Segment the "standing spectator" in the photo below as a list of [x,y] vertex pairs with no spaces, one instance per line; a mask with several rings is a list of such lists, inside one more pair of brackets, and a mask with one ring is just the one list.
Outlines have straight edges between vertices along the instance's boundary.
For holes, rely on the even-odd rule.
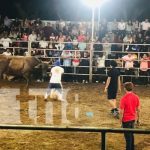
[[[61,55],[61,56],[63,60],[63,65],[65,73],[71,73],[72,72],[71,67],[71,59],[72,55],[70,51],[68,50],[63,50],[62,54]],[[71,76],[66,74],[65,76],[64,74],[64,81],[68,82],[71,81]]]
[[131,20],[130,19],[127,23],[126,28],[126,33],[131,34],[133,29],[133,25]]
[[123,19],[120,20],[122,21],[118,23],[118,27],[119,33],[123,38],[125,35],[126,24]]
[[11,20],[6,16],[5,15],[4,22],[5,30],[8,31],[10,30]]
[[108,77],[106,83],[104,92],[107,92],[108,99],[112,109],[111,108],[111,113],[114,117],[118,117],[119,113],[116,102],[116,99],[118,88],[120,92],[121,90],[120,74],[120,73],[118,69],[116,68],[117,66],[117,64],[113,59],[110,63],[111,69],[108,73]]
[[106,39],[103,44],[103,50],[104,54],[108,60],[108,55],[112,54],[111,53],[111,45],[107,39]]
[[28,38],[29,42],[32,42],[28,44],[31,44],[32,49],[33,48],[37,48],[37,43],[35,42],[37,38],[37,36],[35,32],[36,31],[32,31],[32,32],[29,36]]
[[103,49],[103,47],[99,38],[94,45],[94,58],[97,58],[99,56]]
[[[126,94],[121,98],[120,103],[120,120],[122,124],[122,127],[125,128],[134,128],[134,124],[137,119],[137,124],[138,123],[139,123],[140,105],[140,101],[138,96],[132,92],[133,88],[133,84],[131,82],[127,82],[126,84],[125,82],[124,88],[126,92]],[[126,144],[126,150],[134,150],[134,137],[132,133],[125,133],[124,136],[125,136]],[[136,117],[137,114],[137,118]]]
[[145,33],[145,31],[147,31],[150,26],[150,23],[148,19],[144,19],[146,20],[142,22],[141,25],[142,32]]
[[96,58],[96,62],[97,72],[95,73],[99,74],[103,74],[101,75],[103,76],[99,75],[95,77],[97,79],[95,80],[99,82],[100,81],[104,81],[102,80],[106,78],[102,75],[105,75],[105,62],[106,56],[101,52],[100,54],[99,52],[99,56]]
[[139,33],[141,29],[140,24],[138,20],[137,20],[133,22],[133,32],[135,33]]
[[12,40],[6,36],[8,35],[6,34],[3,36],[5,37],[0,39],[0,43],[2,44],[4,49],[9,48],[9,47],[12,42]]
[[134,65],[133,67],[135,58],[132,54],[133,53],[128,53],[128,55],[123,56],[122,59],[125,63],[125,73],[126,77],[125,78],[125,82],[130,82],[132,79],[133,78],[129,76],[133,75],[133,69]]
[[113,33],[117,33],[118,27],[118,23],[116,19],[114,19],[112,23],[112,31]]
[[29,35],[28,39],[31,43],[32,42],[36,41],[37,36],[35,32],[36,31],[31,31],[33,32]]
[[[89,56],[87,52],[85,52],[81,54],[81,58],[79,72],[81,74],[89,74]],[[89,75],[81,75],[80,77],[80,81],[83,83],[88,83],[89,79]]]
[[[143,54],[143,56],[140,61],[140,75],[143,76],[147,76],[148,74],[148,59],[149,59],[147,55],[148,54]],[[148,83],[148,78],[146,77],[141,77],[141,82],[145,85],[149,84]]]

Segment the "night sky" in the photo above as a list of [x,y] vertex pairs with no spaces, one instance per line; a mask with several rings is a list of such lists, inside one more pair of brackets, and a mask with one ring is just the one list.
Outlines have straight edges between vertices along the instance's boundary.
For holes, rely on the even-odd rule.
[[[10,18],[26,18],[33,19],[38,18],[50,20],[60,20],[58,19],[66,20],[83,21],[90,20],[91,16],[91,9],[86,6],[82,3],[82,0],[1,0],[0,9],[0,14],[5,15],[6,15]],[[145,18],[150,18],[150,0],[109,0],[101,6],[101,16],[102,18],[106,18],[109,20],[111,20],[115,18],[119,19],[122,18],[127,20],[128,19],[137,19],[142,20]],[[95,14],[98,14],[98,10],[97,13]]]

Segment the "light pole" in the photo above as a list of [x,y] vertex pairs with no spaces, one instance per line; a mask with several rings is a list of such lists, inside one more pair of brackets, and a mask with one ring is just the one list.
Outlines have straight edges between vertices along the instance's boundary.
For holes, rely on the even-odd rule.
[[101,0],[83,0],[83,2],[87,5],[92,8],[92,30],[91,39],[90,54],[90,63],[89,68],[90,66],[89,71],[89,82],[92,82],[92,74],[93,68],[92,70],[93,64],[93,52],[94,38],[94,33],[95,19],[95,9],[99,4]]
[[92,72],[93,68],[92,70],[93,64],[93,52],[94,38],[94,33],[95,19],[95,8],[98,7],[99,7],[98,20],[98,30],[99,32],[100,17],[101,13],[100,15],[101,11],[101,6],[104,1],[108,1],[106,0],[82,0],[85,4],[92,8],[92,32],[91,39],[90,54],[90,64],[89,68],[90,66],[89,71],[89,81],[92,82]]

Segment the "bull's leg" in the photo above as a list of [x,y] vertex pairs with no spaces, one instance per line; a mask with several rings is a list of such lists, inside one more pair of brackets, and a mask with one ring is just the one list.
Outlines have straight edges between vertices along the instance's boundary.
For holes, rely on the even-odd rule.
[[26,82],[26,88],[28,88],[29,84],[29,73],[26,73],[22,76],[25,78]]

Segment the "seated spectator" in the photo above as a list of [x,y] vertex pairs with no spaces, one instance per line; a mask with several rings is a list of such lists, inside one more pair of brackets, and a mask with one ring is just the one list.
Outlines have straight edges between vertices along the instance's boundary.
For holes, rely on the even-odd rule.
[[9,56],[13,55],[12,54],[9,49],[5,49],[7,50],[3,52],[3,55]]
[[123,42],[125,43],[127,43],[131,44],[133,40],[132,35],[131,34],[128,34],[124,37]]

